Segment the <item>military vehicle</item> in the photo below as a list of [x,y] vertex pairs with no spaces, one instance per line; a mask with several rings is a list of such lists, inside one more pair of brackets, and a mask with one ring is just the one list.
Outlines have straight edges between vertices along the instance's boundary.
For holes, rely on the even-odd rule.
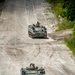
[[45,70],[41,67],[39,70],[38,67],[35,67],[35,64],[31,63],[29,67],[23,68],[21,68],[21,75],[45,75]]
[[28,26],[28,33],[30,37],[35,38],[44,37],[42,38],[47,38],[47,31],[46,27],[42,26],[41,27],[39,22],[37,22],[36,26],[35,24],[31,25]]

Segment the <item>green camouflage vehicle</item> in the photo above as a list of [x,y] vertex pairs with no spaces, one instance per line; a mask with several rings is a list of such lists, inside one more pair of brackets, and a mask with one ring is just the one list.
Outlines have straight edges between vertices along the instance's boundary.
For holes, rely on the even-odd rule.
[[42,68],[38,69],[38,67],[35,67],[35,66],[32,62],[29,67],[23,68],[21,68],[21,75],[45,75],[45,70]]
[[28,33],[30,37],[35,38],[44,37],[42,38],[47,38],[47,30],[44,26],[40,26],[40,23],[38,21],[36,25],[35,24],[31,25],[28,26]]

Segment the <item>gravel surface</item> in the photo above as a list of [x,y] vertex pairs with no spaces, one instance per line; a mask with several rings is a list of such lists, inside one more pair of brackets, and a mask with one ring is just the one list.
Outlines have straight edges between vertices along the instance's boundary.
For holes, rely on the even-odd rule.
[[41,0],[7,0],[4,6],[2,13],[0,17],[0,75],[20,75],[20,69],[27,66],[31,63],[35,63],[37,66],[41,67],[41,66],[45,68],[46,72],[46,75],[75,75],[75,65],[74,61],[71,57],[71,52],[62,42],[56,41],[50,37],[48,35],[48,39],[42,39],[44,38],[38,39],[33,39],[28,36],[28,25],[35,23],[38,21],[48,29],[48,33],[50,33],[54,31],[55,30],[54,25],[58,24],[57,23],[57,21],[53,13],[48,11],[47,9],[48,5],[45,1]]

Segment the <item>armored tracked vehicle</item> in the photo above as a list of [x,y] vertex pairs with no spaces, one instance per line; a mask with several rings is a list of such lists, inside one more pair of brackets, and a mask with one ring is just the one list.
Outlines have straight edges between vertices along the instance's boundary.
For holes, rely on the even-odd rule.
[[38,69],[38,67],[35,67],[35,64],[31,63],[29,67],[23,68],[21,68],[21,75],[45,75],[45,70],[42,68]]
[[42,37],[43,38],[47,38],[47,31],[46,27],[42,26],[41,27],[39,22],[37,22],[36,26],[35,24],[31,25],[28,26],[28,33],[30,37],[34,38],[38,38]]

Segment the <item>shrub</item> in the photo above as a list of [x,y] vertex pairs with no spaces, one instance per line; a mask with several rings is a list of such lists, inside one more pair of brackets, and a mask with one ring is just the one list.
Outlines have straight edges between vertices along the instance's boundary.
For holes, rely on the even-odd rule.
[[71,38],[72,39],[66,39],[64,40],[66,44],[71,50],[74,55],[75,55],[75,39]]
[[65,17],[67,13],[67,8],[64,8],[63,10],[63,4],[62,3],[58,3],[56,7],[55,8],[55,13],[57,17],[60,15],[63,17]]
[[72,51],[75,56],[75,25],[74,25],[72,37],[70,39],[66,39],[64,40],[66,44]]
[[68,19],[65,19],[61,22],[63,23],[58,24],[58,27],[57,31],[68,29],[73,28],[75,24],[75,21],[72,22],[67,20]]

